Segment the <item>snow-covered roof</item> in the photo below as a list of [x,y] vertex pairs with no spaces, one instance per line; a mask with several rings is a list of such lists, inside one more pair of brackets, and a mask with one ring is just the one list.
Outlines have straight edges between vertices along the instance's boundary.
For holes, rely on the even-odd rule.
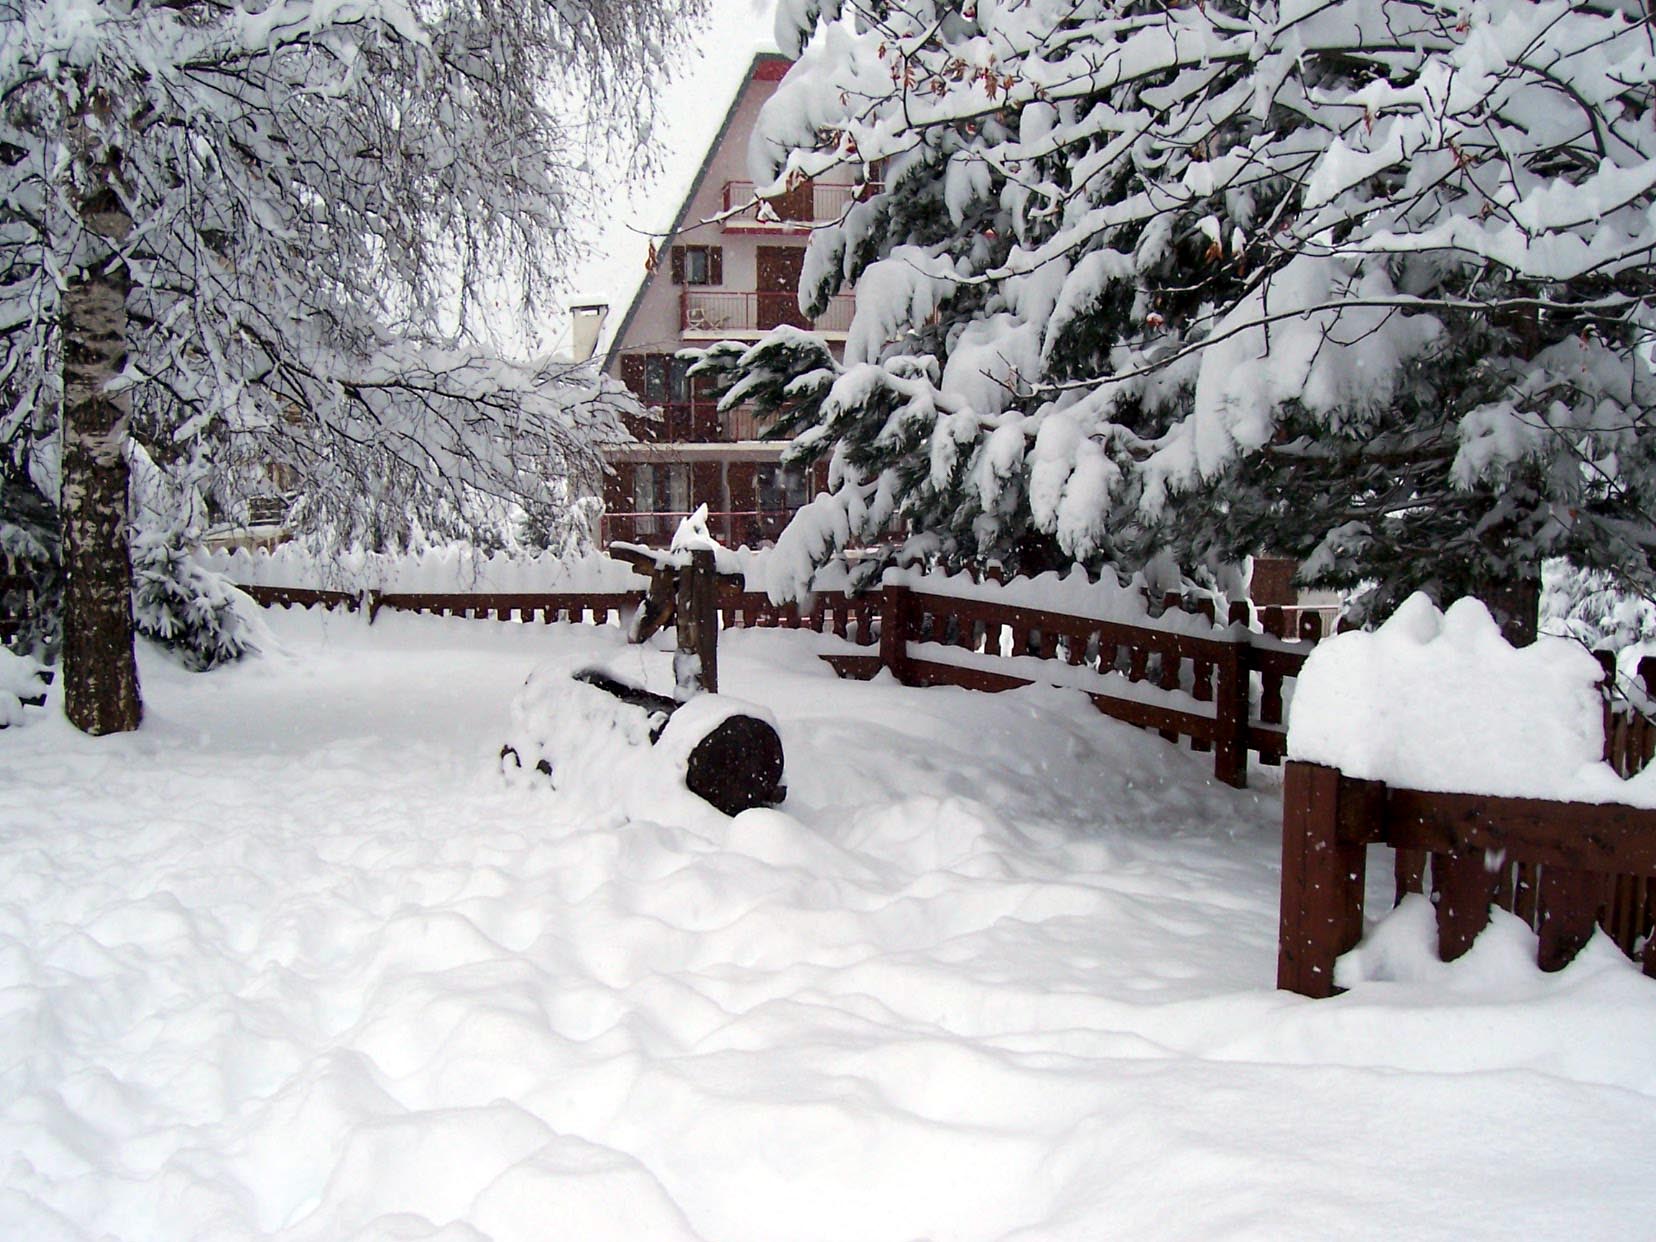
[[[690,208],[705,180],[715,155],[728,138],[744,98],[753,87],[763,65],[787,65],[789,61],[778,52],[760,51],[753,55],[712,140],[707,146],[665,235],[657,240],[664,246],[685,227]],[[600,344],[599,354],[607,354],[619,342],[624,340],[644,296],[650,272],[646,272],[635,287],[625,313],[614,328]]]

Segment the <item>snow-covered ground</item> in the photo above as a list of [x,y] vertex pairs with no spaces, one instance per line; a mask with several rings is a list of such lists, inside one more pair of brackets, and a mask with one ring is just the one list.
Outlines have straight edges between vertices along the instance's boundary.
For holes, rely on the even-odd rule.
[[1369,937],[1345,997],[1315,1003],[1274,991],[1279,803],[1270,788],[1238,793],[1211,783],[1208,762],[1097,715],[1076,694],[1033,690],[997,696],[838,682],[811,655],[814,636],[766,631],[726,636],[723,687],[775,712],[788,753],[786,804],[729,821],[710,810],[633,822],[549,790],[513,787],[496,770],[511,697],[537,661],[585,649],[662,677],[659,655],[622,651],[616,630],[276,613],[281,652],[205,677],[144,660],[148,721],[140,734],[93,742],[49,716],[0,734],[0,1238],[118,1239],[833,1240],[1641,1237],[1656,1218],[1656,986],[1601,941],[1559,976],[1536,973],[1528,933],[1503,919],[1454,967],[1432,961],[1430,909],[1410,904]]

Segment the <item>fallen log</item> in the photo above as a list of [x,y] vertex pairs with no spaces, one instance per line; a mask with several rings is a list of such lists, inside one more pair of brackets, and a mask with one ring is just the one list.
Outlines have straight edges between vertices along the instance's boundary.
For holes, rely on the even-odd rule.
[[719,695],[703,694],[683,703],[637,686],[604,669],[586,668],[570,674],[550,672],[534,676],[514,709],[514,737],[501,750],[502,763],[512,770],[535,769],[548,776],[555,788],[581,788],[623,804],[630,793],[654,780],[676,783],[728,815],[781,802],[785,796],[783,750],[778,732],[761,708]]

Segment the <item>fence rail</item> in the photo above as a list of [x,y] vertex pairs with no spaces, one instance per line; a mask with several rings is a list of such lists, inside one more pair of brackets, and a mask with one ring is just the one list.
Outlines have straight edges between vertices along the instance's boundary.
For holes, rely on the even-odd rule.
[[[774,540],[796,514],[796,509],[751,509],[709,512],[707,516],[708,527],[713,536],[728,546],[755,545],[766,539]],[[654,543],[670,538],[683,520],[692,515],[690,510],[640,512],[605,512],[600,519],[600,541],[606,545],[613,542]]]
[[1313,997],[1333,996],[1335,959],[1357,946],[1362,936],[1368,846],[1385,844],[1395,851],[1395,900],[1430,891],[1436,910],[1439,958],[1450,962],[1467,951],[1497,905],[1525,921],[1538,934],[1537,962],[1544,971],[1562,969],[1600,926],[1629,957],[1641,956],[1644,973],[1656,978],[1656,812],[1617,804],[1593,804],[1414,790],[1350,777],[1328,766],[1290,761],[1284,791],[1283,861],[1277,986]]
[[[1215,627],[1212,605],[1205,600],[1185,609],[1178,595],[1164,597],[1162,618],[1138,624],[1073,615],[982,598],[964,598],[896,584],[858,596],[819,592],[810,610],[775,603],[724,579],[716,595],[721,628],[799,628],[840,637],[867,651],[824,656],[842,677],[869,678],[884,667],[907,686],[952,686],[991,692],[1042,682],[1079,688],[1107,715],[1214,754],[1215,778],[1238,787],[1245,785],[1250,750],[1265,763],[1278,763],[1285,748],[1286,689],[1321,633],[1314,615],[1303,620],[1301,639],[1292,643],[1246,629],[1252,613],[1246,603],[1232,605],[1229,627]],[[600,594],[402,593],[321,591],[250,586],[248,593],[265,605],[366,608],[370,619],[383,610],[522,622],[623,620],[645,598],[642,591]]]

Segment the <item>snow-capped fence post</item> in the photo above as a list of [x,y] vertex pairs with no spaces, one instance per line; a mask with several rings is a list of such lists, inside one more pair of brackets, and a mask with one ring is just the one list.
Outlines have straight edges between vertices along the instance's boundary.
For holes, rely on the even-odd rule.
[[677,643],[674,665],[677,697],[682,701],[698,693],[718,693],[717,649],[718,629],[717,584],[718,579],[714,553],[710,548],[697,548],[690,552],[689,561],[679,569],[675,612]]
[[1295,761],[1287,765],[1284,784],[1282,873],[1279,933],[1278,987],[1318,999],[1336,994],[1333,968],[1338,957],[1356,946],[1362,932],[1367,840],[1376,827],[1376,807],[1384,799],[1384,786],[1377,782],[1352,780],[1331,767]]
[[[1631,724],[1603,732],[1606,668],[1568,641],[1544,638],[1522,648],[1509,644],[1482,603],[1466,598],[1442,613],[1421,594],[1410,599],[1376,632],[1341,635],[1317,647],[1300,673],[1289,739],[1284,801],[1279,986],[1310,996],[1332,995],[1334,959],[1356,947],[1360,934],[1366,845],[1384,845],[1396,850],[1396,900],[1429,891],[1435,906],[1438,957],[1446,963],[1466,954],[1498,906],[1522,920],[1536,934],[1536,962],[1544,971],[1563,968],[1599,929],[1656,978],[1656,797],[1648,783],[1625,779],[1647,762],[1643,747],[1628,744]],[[1614,705],[1615,716],[1644,708],[1641,697]],[[1253,657],[1268,664],[1274,653],[1262,648]]]

